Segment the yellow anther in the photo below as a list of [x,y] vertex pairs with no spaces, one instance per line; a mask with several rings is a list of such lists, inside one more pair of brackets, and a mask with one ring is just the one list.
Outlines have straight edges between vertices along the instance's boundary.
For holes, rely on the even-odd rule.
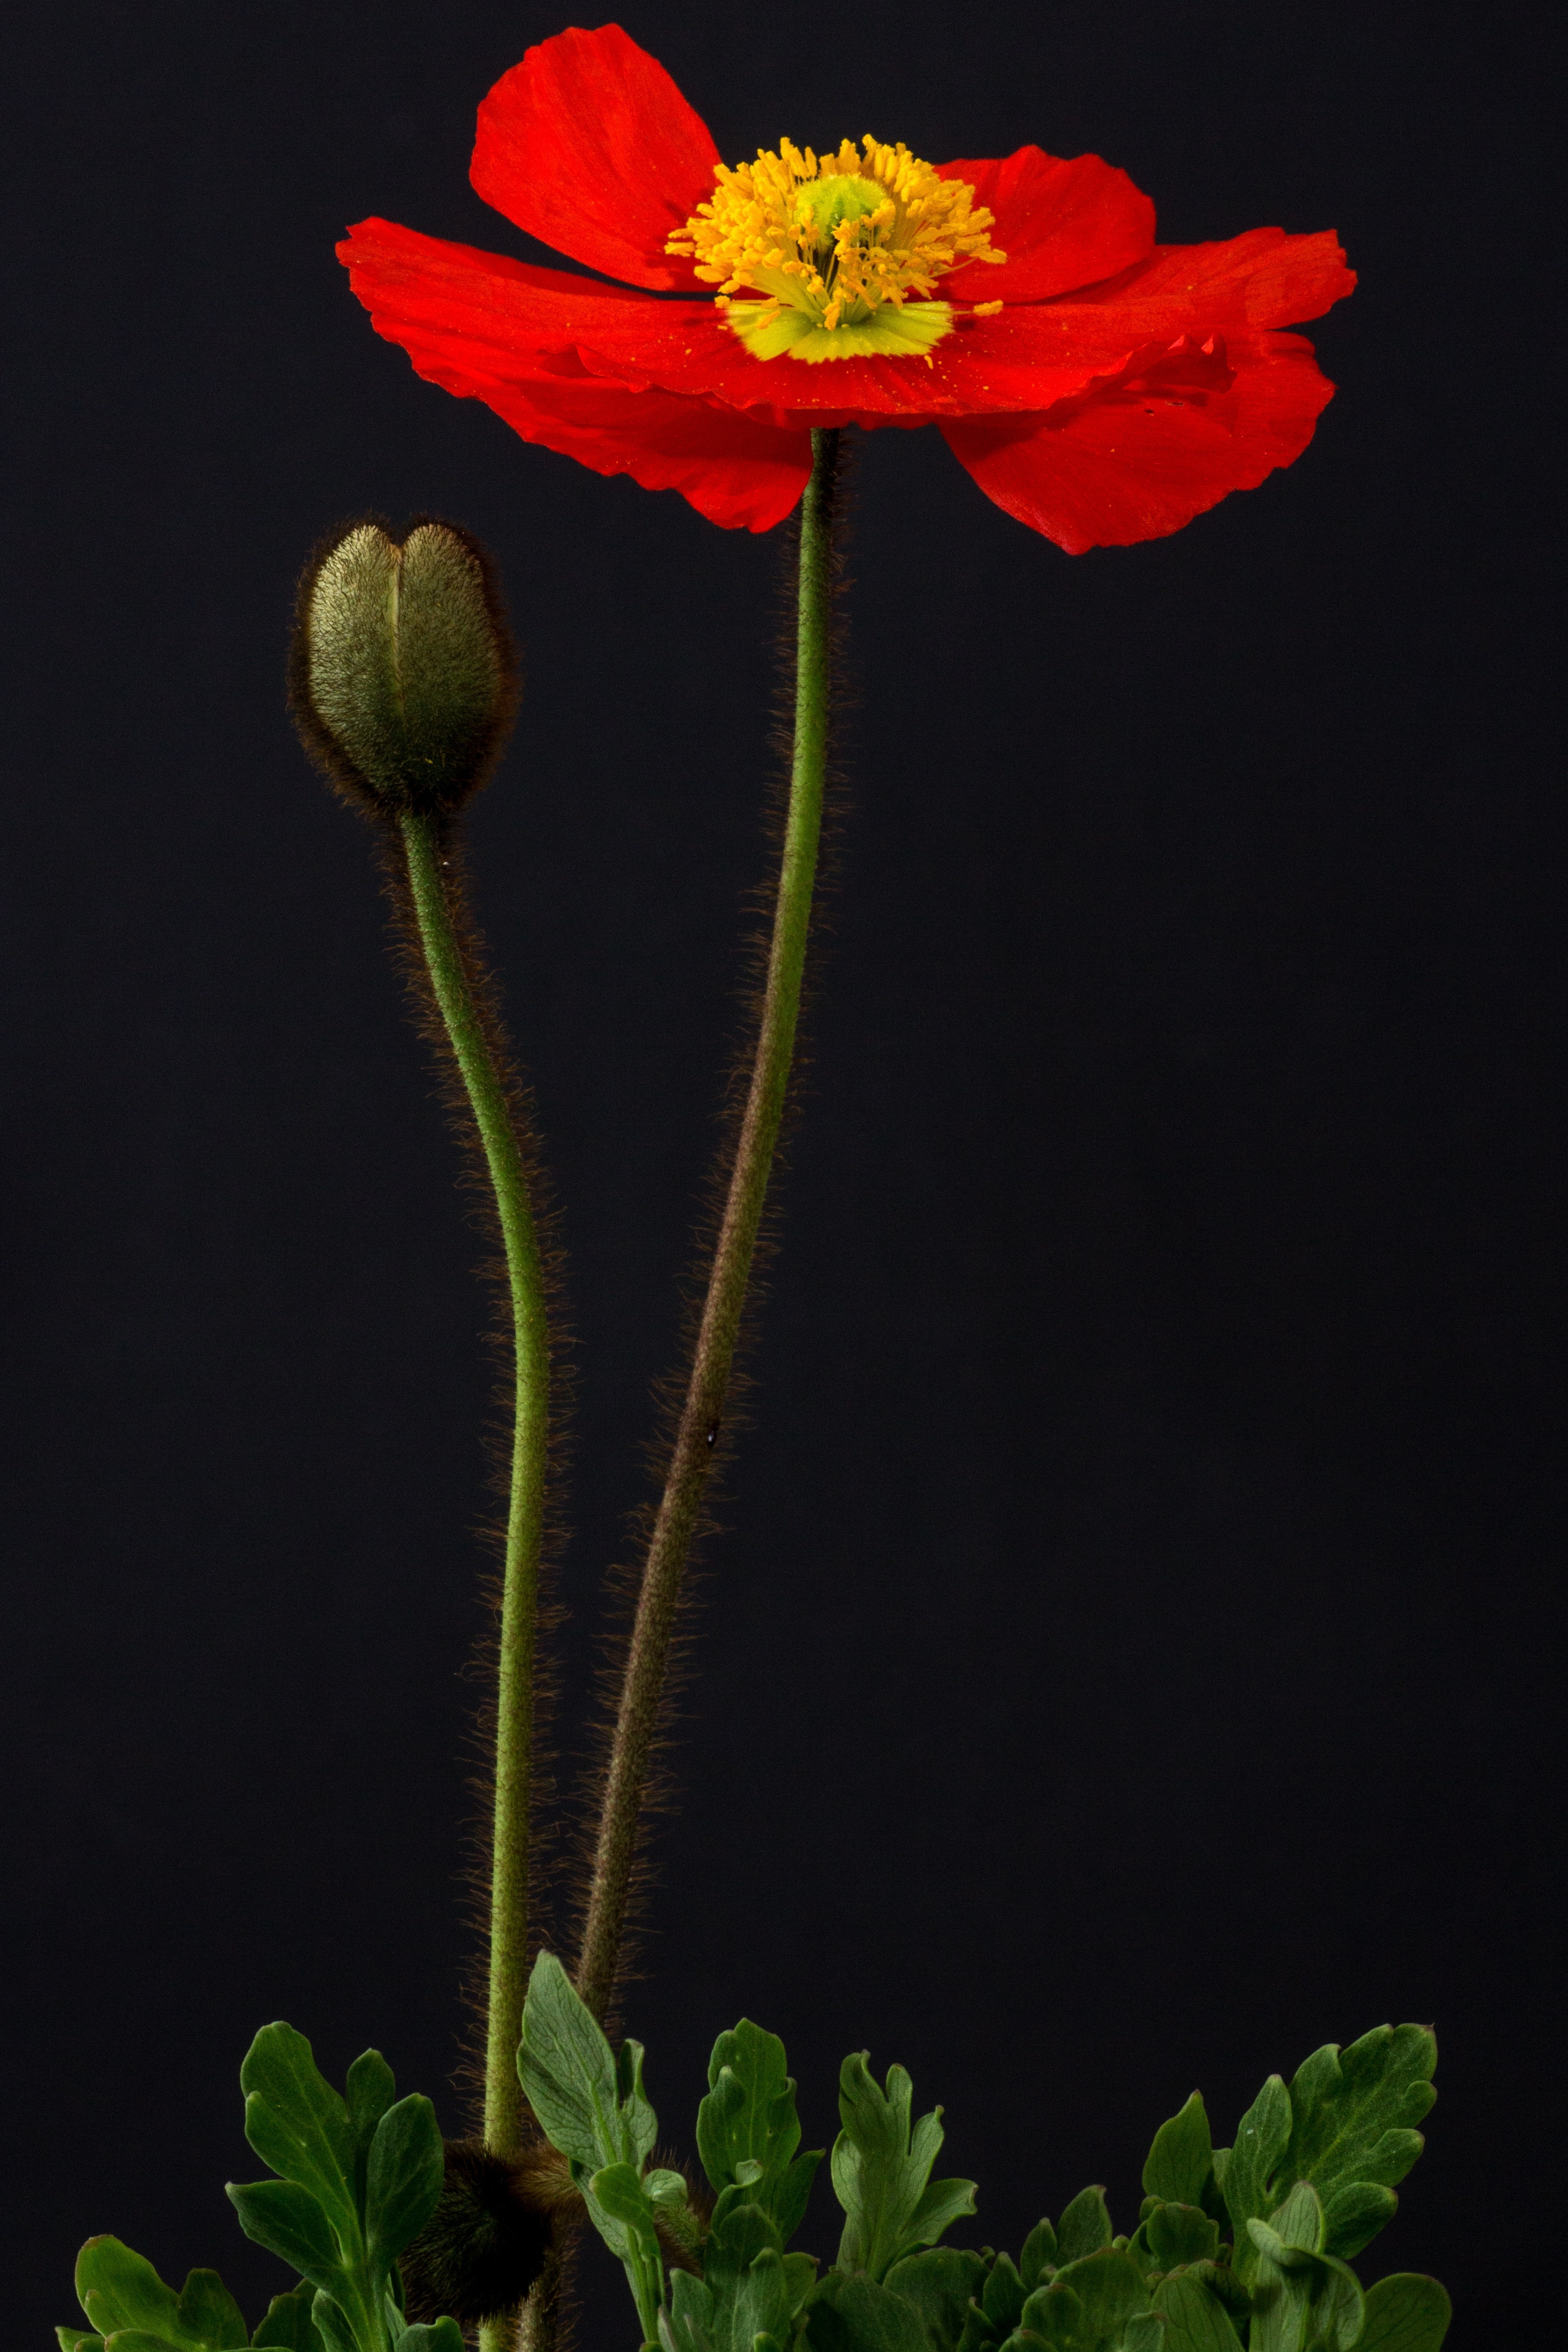
[[869,352],[923,356],[952,324],[948,305],[930,299],[940,277],[972,260],[1001,262],[1006,257],[988,241],[994,215],[974,204],[972,185],[945,178],[908,151],[867,137],[858,144],[846,139],[830,157],[782,139],[777,152],[760,150],[755,163],[716,167],[714,190],[665,249],[692,258],[697,277],[716,286],[730,325],[759,356],[792,355],[813,360]]

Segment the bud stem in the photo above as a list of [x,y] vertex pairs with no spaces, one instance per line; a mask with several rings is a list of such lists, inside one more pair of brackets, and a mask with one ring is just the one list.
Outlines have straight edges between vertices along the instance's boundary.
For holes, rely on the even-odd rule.
[[502,1081],[485,1033],[453,918],[437,818],[409,813],[399,819],[415,910],[433,990],[472,1109],[491,1181],[503,1243],[512,1306],[515,1403],[500,1631],[495,1731],[494,1800],[483,2131],[486,2144],[502,2157],[517,2154],[522,2140],[522,2094],[515,2063],[526,1987],[536,1619],[546,1484],[550,1363],[543,1276],[523,1161]]
[[829,707],[833,535],[840,435],[832,429],[812,432],[814,465],[801,509],[794,749],[789,803],[763,1001],[750,1087],[679,1429],[642,1579],[602,1800],[577,1987],[595,2015],[603,2016],[614,1994],[649,1756],[656,1738],[670,1641],[688,1552],[698,1524],[724,1404],[791,1068],[809,929],[825,791]]

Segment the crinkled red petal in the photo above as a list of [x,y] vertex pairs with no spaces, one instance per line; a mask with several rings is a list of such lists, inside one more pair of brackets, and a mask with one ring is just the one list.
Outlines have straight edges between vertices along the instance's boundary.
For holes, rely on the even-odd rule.
[[[522,436],[607,474],[626,473],[647,488],[675,488],[704,516],[727,526],[765,530],[794,509],[810,472],[808,432],[679,394],[633,387],[584,369],[574,340],[598,310],[668,316],[671,308],[578,278],[428,237],[387,222],[360,223],[337,250],[377,331],[406,351],[419,374],[460,395],[482,399]],[[710,324],[710,306],[698,314]]]
[[689,260],[666,256],[664,246],[712,189],[719,153],[706,126],[662,66],[613,23],[591,31],[573,28],[533,47],[481,102],[470,175],[477,193],[519,227],[589,268],[646,289],[689,290],[698,285]]
[[[495,410],[525,439],[575,459],[605,476],[626,474],[647,489],[675,488],[705,518],[724,527],[767,531],[794,509],[812,471],[812,449],[807,431],[791,432],[725,408],[657,391],[633,392],[606,380],[579,373],[535,377],[487,386],[476,380],[466,388]],[[457,391],[465,387],[437,376]]]
[[1140,334],[1207,332],[1211,328],[1268,330],[1294,325],[1318,317],[1352,291],[1357,281],[1332,231],[1292,236],[1277,228],[1258,228],[1228,240],[1195,245],[1156,247],[1152,256],[1109,283],[1078,294],[1068,308],[1113,311],[1143,323]]
[[1309,341],[1293,334],[1241,334],[1194,347],[1189,338],[1166,358],[1037,417],[975,418],[942,426],[950,447],[987,495],[1006,511],[1074,554],[1096,546],[1126,545],[1171,533],[1236,489],[1251,488],[1301,453],[1333,388],[1316,366]]
[[940,293],[960,302],[1031,301],[1063,294],[1111,277],[1148,256],[1153,248],[1155,207],[1122,171],[1092,155],[1059,160],[1029,144],[1004,159],[952,162],[937,167],[941,177],[965,181],[974,188],[977,205],[988,206],[996,217],[989,239],[1008,257],[1004,264],[971,263],[942,279]]
[[669,303],[595,281],[574,272],[549,268],[437,238],[374,216],[354,226],[335,250],[350,272],[353,288],[389,339],[403,341],[396,325],[436,319],[524,362],[538,353],[568,351],[584,335],[635,349],[639,337],[654,343],[670,331],[672,322],[684,322],[687,333],[703,331],[737,351],[736,340],[720,328],[712,301]]

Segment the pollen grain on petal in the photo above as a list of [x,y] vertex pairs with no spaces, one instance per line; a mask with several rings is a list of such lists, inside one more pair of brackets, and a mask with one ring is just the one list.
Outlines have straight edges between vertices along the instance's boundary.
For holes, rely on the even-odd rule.
[[754,163],[716,167],[714,194],[699,206],[666,250],[692,258],[696,276],[716,286],[727,322],[759,359],[783,355],[811,360],[870,352],[926,357],[931,342],[952,324],[949,305],[930,299],[941,277],[965,263],[1005,260],[990,244],[991,211],[975,206],[971,184],[940,175],[906,148],[867,137],[824,156],[783,138],[777,151],[760,150]]

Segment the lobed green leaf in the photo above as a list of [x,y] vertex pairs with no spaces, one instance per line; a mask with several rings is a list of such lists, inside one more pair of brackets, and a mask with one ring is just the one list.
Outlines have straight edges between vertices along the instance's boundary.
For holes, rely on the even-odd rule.
[[742,2018],[733,2031],[718,2037],[709,2065],[709,2094],[700,2105],[697,2129],[698,2149],[709,2179],[717,2192],[739,2180],[742,2165],[759,2167],[752,2181],[754,2198],[772,2216],[785,2244],[801,2222],[823,2151],[795,2157],[801,2137],[795,2081],[787,2074],[784,2045],[779,2038]]
[[973,2182],[954,2179],[931,2183],[928,2177],[942,2142],[939,2107],[910,2126],[912,2084],[905,2069],[890,2067],[885,2092],[875,2083],[863,2053],[846,2058],[841,2070],[839,2105],[843,2128],[832,2152],[831,2173],[835,2191],[847,2215],[838,2254],[839,2268],[863,2272],[878,2282],[900,2256],[935,2241],[954,2219],[973,2211]]
[[310,2194],[347,2242],[357,2231],[358,2214],[353,2185],[359,2137],[343,2097],[328,2084],[316,2067],[310,2042],[285,2022],[276,2022],[259,2031],[241,2067],[240,2083],[246,2094],[245,2132],[251,2147],[274,2172]]
[[178,2294],[163,2282],[152,2264],[112,2235],[89,2239],[79,2257],[76,2274],[77,2294],[97,2338],[135,2333],[156,2338],[175,2352],[237,2352],[249,2342],[248,2331],[238,2306],[215,2271],[193,2269]]

